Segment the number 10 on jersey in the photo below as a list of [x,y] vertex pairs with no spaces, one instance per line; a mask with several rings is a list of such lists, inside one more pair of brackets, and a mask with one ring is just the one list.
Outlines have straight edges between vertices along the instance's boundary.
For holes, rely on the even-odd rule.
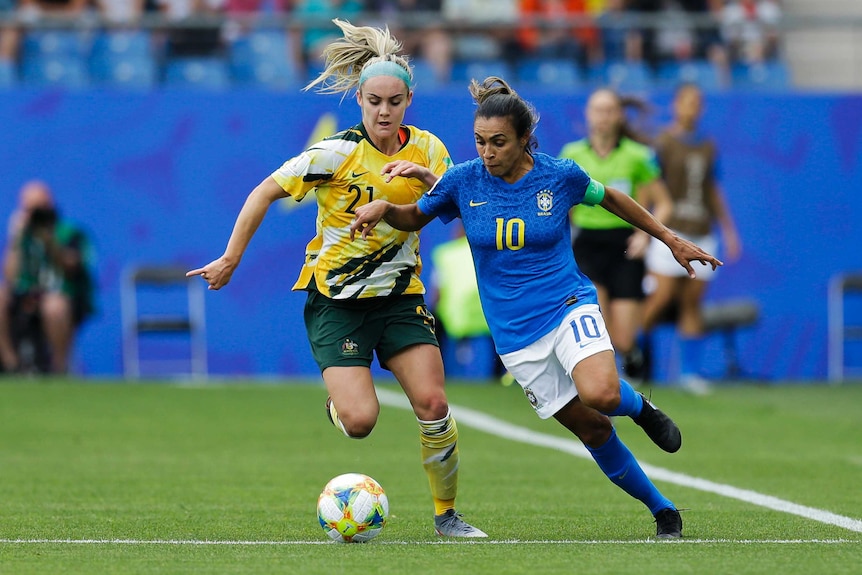
[[496,247],[498,251],[502,251],[503,249],[518,250],[524,247],[525,237],[525,222],[519,218],[515,218],[507,220],[503,218],[496,218]]

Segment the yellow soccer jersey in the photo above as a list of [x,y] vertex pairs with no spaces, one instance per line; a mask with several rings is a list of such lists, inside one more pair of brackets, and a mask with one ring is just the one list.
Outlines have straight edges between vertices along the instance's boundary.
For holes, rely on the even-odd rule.
[[384,199],[396,204],[414,203],[427,189],[424,183],[414,178],[398,177],[387,183],[380,172],[386,163],[397,160],[407,160],[429,168],[439,176],[452,165],[447,149],[435,135],[411,126],[402,126],[401,134],[405,141],[401,149],[389,157],[373,146],[363,126],[359,124],[323,140],[283,164],[272,176],[288,195],[299,201],[311,190],[316,188],[318,211],[315,237],[307,244],[305,262],[293,290],[309,289],[312,281],[322,295],[335,299],[351,299],[406,294],[422,294],[426,291],[419,277],[421,270],[418,233],[397,230],[381,221],[367,240],[351,240],[349,230],[357,207],[376,199]]

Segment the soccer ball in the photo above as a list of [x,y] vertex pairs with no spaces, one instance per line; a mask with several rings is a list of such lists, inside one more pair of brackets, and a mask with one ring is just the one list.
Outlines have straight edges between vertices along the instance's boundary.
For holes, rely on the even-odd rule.
[[347,473],[331,479],[324,488],[318,499],[317,510],[320,525],[330,538],[338,542],[366,542],[376,537],[382,531],[389,513],[388,499],[380,484],[367,475],[356,473]]

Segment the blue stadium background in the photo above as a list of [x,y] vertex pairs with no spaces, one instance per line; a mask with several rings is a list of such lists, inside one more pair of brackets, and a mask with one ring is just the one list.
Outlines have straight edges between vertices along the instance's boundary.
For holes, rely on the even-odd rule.
[[[86,375],[117,375],[123,372],[120,314],[120,280],[126,266],[148,263],[174,263],[190,268],[207,263],[222,252],[236,215],[248,191],[286,159],[302,150],[320,120],[330,113],[340,129],[358,122],[359,114],[354,100],[300,93],[246,90],[219,92],[161,89],[142,91],[14,89],[0,93],[0,214],[12,212],[21,183],[39,177],[53,185],[64,214],[89,228],[98,254],[99,314],[84,327],[77,344],[76,369]],[[743,238],[743,260],[723,270],[710,292],[710,299],[752,297],[760,304],[760,323],[739,333],[741,364],[746,372],[767,379],[825,379],[827,368],[827,284],[833,273],[862,269],[862,200],[859,195],[862,167],[862,95],[732,92],[711,93],[704,127],[716,136],[722,153],[723,184]],[[302,325],[303,294],[290,291],[314,226],[314,207],[292,209],[273,207],[228,289],[206,293],[210,373],[217,375],[316,375]],[[406,121],[435,131],[447,144],[456,162],[473,157],[471,99],[464,88],[418,92]],[[566,141],[583,135],[582,111],[587,91],[551,92],[522,89],[542,114],[538,132],[540,150],[555,155]],[[436,221],[423,231],[426,281],[430,276],[430,249],[449,237],[450,231]],[[648,95],[656,107],[655,124],[663,122],[670,94],[658,90]],[[710,344],[711,370],[719,370],[721,346]],[[852,352],[849,360],[859,362],[861,354]]]

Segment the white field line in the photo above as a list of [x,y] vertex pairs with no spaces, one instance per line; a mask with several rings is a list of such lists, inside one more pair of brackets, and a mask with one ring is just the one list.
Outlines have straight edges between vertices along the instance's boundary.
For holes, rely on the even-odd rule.
[[[759,540],[749,539],[743,540],[721,539],[688,539],[666,540],[651,539],[637,540],[528,540],[508,539],[502,540],[440,539],[428,541],[403,541],[375,540],[373,545],[414,545],[418,546],[431,545],[581,545],[712,545],[716,544],[749,545],[788,545],[811,544],[822,545],[861,544],[860,540],[834,539],[769,539]],[[328,540],[312,541],[297,540],[293,541],[201,540],[150,540],[128,539],[0,539],[0,544],[19,545],[41,544],[46,545],[123,545],[180,546],[271,546],[340,545],[336,542]]]
[[[720,495],[777,511],[783,512],[843,528],[852,531],[862,533],[862,520],[847,517],[827,511],[798,504],[753,491],[714,482],[642,463],[641,466],[651,479],[661,481]],[[459,425],[466,425],[506,439],[557,450],[587,459],[593,458],[578,440],[552,436],[530,430],[493,417],[485,413],[460,406],[449,405]],[[409,402],[403,394],[384,389],[377,389],[381,403],[391,406],[406,409],[411,409]]]

